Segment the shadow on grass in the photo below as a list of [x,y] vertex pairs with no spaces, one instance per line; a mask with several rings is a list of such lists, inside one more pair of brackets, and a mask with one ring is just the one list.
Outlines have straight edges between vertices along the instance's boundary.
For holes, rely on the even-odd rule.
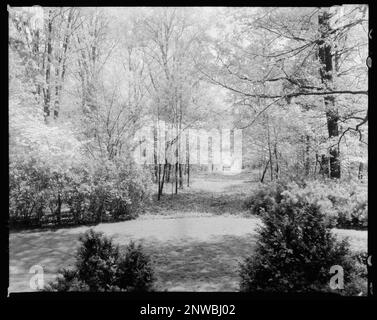
[[[212,236],[207,242],[192,238],[173,239],[168,241],[162,241],[152,238],[137,240],[143,244],[146,251],[151,257],[154,264],[157,278],[157,291],[238,291],[238,265],[242,258],[252,253],[256,238],[252,235],[238,236],[222,235],[220,236]],[[10,291],[29,291],[29,281],[32,274],[28,274],[30,267],[34,265],[41,265],[51,280],[58,270],[65,267],[73,266],[78,245],[79,229],[75,234],[64,232],[42,232],[44,233],[14,235],[10,242]],[[115,235],[114,241],[122,246],[128,245],[128,237],[121,239],[120,244]]]
[[239,236],[223,235],[225,236],[215,236],[209,241],[199,241],[187,239],[181,240],[175,242],[171,241],[163,243],[159,242],[146,242],[145,246],[153,259],[158,280],[157,285],[159,290],[176,291],[238,291],[239,281],[238,268],[241,261],[253,252],[256,240],[255,236],[251,235]]
[[154,196],[151,204],[146,208],[146,212],[153,214],[164,214],[169,215],[177,213],[186,213],[190,212],[207,213],[218,215],[225,214],[238,214],[245,210],[244,205],[244,197],[236,194],[222,195],[218,195],[208,192],[204,192],[197,193],[183,193],[171,195],[163,195],[159,202],[156,196]]
[[171,193],[171,185],[166,185],[164,193],[158,202],[157,195],[153,195],[151,203],[146,208],[146,212],[152,214],[173,215],[177,213],[194,213],[192,212],[215,214],[215,215],[226,214],[236,215],[247,211],[244,206],[244,202],[250,195],[252,191],[258,185],[250,181],[246,181],[238,177],[211,174],[200,176],[193,178],[192,182],[190,187],[186,187],[179,189],[178,194]]
[[[249,218],[244,221],[250,223],[250,233],[234,235],[230,234],[213,234],[203,239],[193,236],[193,231],[179,238],[180,232],[171,235],[165,239],[156,237],[155,230],[151,230],[143,236],[143,231],[147,232],[142,221],[129,222],[142,224],[142,228],[134,229],[134,226],[127,228],[124,224],[102,225],[98,229],[114,239],[121,247],[127,245],[131,239],[142,243],[147,253],[151,255],[156,271],[158,291],[237,291],[239,278],[238,273],[238,263],[245,257],[253,253],[256,242],[256,233]],[[10,291],[30,291],[29,284],[31,276],[28,272],[32,265],[43,265],[46,276],[54,276],[60,268],[72,266],[75,261],[75,253],[79,244],[79,235],[87,230],[87,227],[78,227],[74,229],[63,229],[53,232],[49,231],[34,233],[28,233],[22,232],[10,235]],[[340,238],[350,237],[351,250],[366,250],[367,244],[367,235],[366,231],[344,230],[333,229]],[[162,229],[177,226],[167,221],[165,225],[159,225]],[[208,232],[218,231],[223,229],[209,227]],[[201,218],[195,223],[200,223]],[[169,234],[169,228],[165,231]],[[193,226],[196,224],[187,224]]]
[[45,272],[55,272],[60,268],[73,264],[75,260],[74,255],[79,242],[79,235],[65,232],[60,232],[64,230],[64,229],[55,232],[51,231],[30,233],[26,232],[11,235],[10,240],[9,254],[10,258],[9,262],[10,268],[10,273],[21,273],[28,272],[33,265],[41,265],[44,269]]

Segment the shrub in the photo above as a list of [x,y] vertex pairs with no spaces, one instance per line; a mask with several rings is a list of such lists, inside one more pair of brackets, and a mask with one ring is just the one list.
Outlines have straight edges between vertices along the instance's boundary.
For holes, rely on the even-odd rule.
[[267,184],[260,183],[255,193],[245,201],[245,207],[250,210],[254,214],[258,215],[264,212],[266,212],[273,209],[274,206],[280,202],[282,198],[281,193],[287,189],[287,185],[281,181],[276,182],[272,182]]
[[318,205],[320,209],[326,216],[328,222],[334,226],[341,228],[350,228],[363,229],[367,228],[368,221],[367,210],[367,186],[363,183],[326,180],[322,181],[315,180],[297,183],[298,182],[284,182],[280,181],[262,185],[257,192],[250,197],[245,203],[246,207],[254,214],[259,214],[266,211],[272,210],[282,201],[284,194],[290,194],[291,198],[302,199],[310,203]]
[[59,269],[60,276],[58,276],[55,282],[51,282],[45,289],[45,291],[60,291],[64,292],[71,291],[77,292],[78,291],[90,291],[90,289],[88,285],[84,282],[80,280],[79,279],[78,275],[76,270],[66,269],[61,269],[60,271]]
[[352,263],[354,267],[354,273],[351,274],[351,279],[349,282],[349,286],[345,288],[344,294],[351,295],[356,293],[360,295],[367,295],[368,276],[367,265],[367,256],[368,258],[367,252],[363,251],[358,251],[351,254]]
[[362,229],[366,229],[368,225],[368,208],[367,189],[367,185],[353,182],[346,185],[346,189],[344,192],[347,197],[347,205],[341,206],[338,207],[338,216],[337,221],[338,227],[345,228]]
[[99,233],[95,232],[91,229],[80,238],[81,246],[78,248],[76,266],[78,279],[87,284],[90,290],[93,291],[105,290],[116,283],[116,272],[119,255],[119,248],[113,244],[112,240]]
[[131,219],[136,217],[144,201],[148,199],[150,195],[150,185],[151,181],[148,175],[136,166],[133,160],[115,159],[111,161],[106,160],[99,163],[94,170],[92,190],[90,197],[90,206],[89,210],[94,213],[98,220],[102,220],[106,215],[112,219]]
[[96,160],[89,166],[79,161],[61,168],[52,166],[33,155],[26,159],[20,158],[14,158],[10,164],[9,198],[10,222],[11,227],[19,225],[36,225],[40,226],[46,223],[61,224],[63,211],[69,211],[69,222],[77,224],[131,219],[136,217],[141,209],[144,202],[150,197],[151,191],[150,186],[151,182],[149,175],[137,166],[132,159]]
[[94,231],[91,229],[79,238],[81,243],[76,255],[76,261],[74,269],[64,269],[60,271],[60,276],[45,289],[48,291],[152,291],[155,278],[150,258],[144,253],[141,245],[137,246],[132,242],[127,246],[124,253],[120,252],[119,247],[114,245],[113,241],[102,234]]
[[76,224],[83,223],[94,222],[95,220],[94,215],[89,211],[90,205],[90,196],[92,192],[92,184],[90,172],[85,168],[76,168],[70,172],[67,177],[67,182],[68,186],[66,196],[66,202],[69,209],[73,216],[74,220]]
[[69,190],[71,187],[68,183],[68,178],[66,172],[57,171],[53,170],[49,170],[49,179],[47,187],[44,193],[46,198],[46,205],[50,213],[50,217],[52,217],[52,222],[59,224],[61,224],[62,216],[62,211],[63,207],[67,202],[67,197]]
[[240,287],[242,291],[261,292],[299,292],[330,291],[329,284],[330,277],[329,270],[332,265],[341,265],[344,269],[345,282],[346,290],[351,290],[354,282],[353,277],[355,273],[354,264],[351,258],[348,244],[346,240],[338,242],[327,226],[324,215],[321,211],[319,206],[300,199],[296,199],[289,194],[284,194],[282,201],[271,210],[261,215],[264,224],[259,233],[259,237],[255,254],[247,259],[241,264],[240,273],[241,278]]
[[39,222],[43,214],[43,208],[47,205],[46,196],[46,192],[49,182],[49,171],[34,160],[31,159],[27,161],[15,161],[10,164],[9,173],[9,211],[10,225],[13,226],[18,224],[29,225],[36,220]]
[[121,258],[119,262],[118,269],[118,280],[117,285],[121,288],[125,289],[128,291],[151,291],[154,280],[154,275],[150,260],[148,256],[144,253],[141,245],[136,246],[135,242],[131,242],[127,247],[124,254]]

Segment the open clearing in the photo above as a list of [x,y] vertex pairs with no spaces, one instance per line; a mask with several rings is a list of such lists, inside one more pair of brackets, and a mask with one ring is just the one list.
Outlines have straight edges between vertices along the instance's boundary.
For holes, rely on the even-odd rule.
[[[199,177],[192,181],[191,188],[185,188],[180,194],[171,196],[167,187],[167,193],[158,205],[154,202],[147,208],[147,212],[135,220],[113,223],[98,224],[94,229],[112,237],[120,246],[125,245],[131,240],[141,242],[152,257],[155,266],[158,290],[165,291],[237,291],[239,282],[237,267],[242,259],[253,252],[256,240],[256,231],[260,222],[258,218],[248,215],[242,207],[242,202],[256,184],[244,177],[214,175],[210,177]],[[81,226],[56,230],[15,232],[10,234],[10,279],[9,292],[30,291],[29,282],[32,275],[28,270],[34,265],[40,265],[44,267],[46,281],[54,277],[59,269],[74,264],[74,254],[78,244],[78,236],[90,228]],[[341,238],[348,236],[353,250],[367,250],[367,231],[333,230]]]

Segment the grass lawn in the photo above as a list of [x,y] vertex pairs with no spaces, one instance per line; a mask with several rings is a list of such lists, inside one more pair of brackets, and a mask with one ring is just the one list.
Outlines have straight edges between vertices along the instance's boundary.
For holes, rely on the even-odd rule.
[[[242,206],[242,201],[253,186],[247,177],[222,177],[214,176],[194,180],[190,188],[186,188],[179,194],[172,197],[168,191],[160,203],[153,202],[146,210],[145,214],[134,220],[115,223],[106,223],[95,226],[94,230],[104,232],[122,246],[133,240],[143,243],[146,250],[152,256],[158,280],[157,285],[160,291],[238,291],[238,279],[237,264],[246,256],[253,252],[256,240],[256,230],[260,222],[258,218],[247,216]],[[46,280],[53,278],[59,269],[73,264],[79,235],[90,228],[84,226],[54,230],[14,232],[10,234],[10,281],[9,292],[30,291],[29,282],[31,276],[28,272],[31,266],[38,264],[44,267]],[[367,250],[367,231],[333,230],[341,238],[348,236],[353,250]]]

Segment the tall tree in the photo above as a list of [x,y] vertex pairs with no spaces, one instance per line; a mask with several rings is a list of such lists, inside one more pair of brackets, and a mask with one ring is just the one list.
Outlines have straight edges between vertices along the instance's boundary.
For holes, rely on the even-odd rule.
[[[339,178],[341,169],[340,141],[344,137],[343,133],[358,132],[362,141],[363,134],[360,127],[367,122],[367,117],[358,117],[353,114],[355,107],[362,112],[367,113],[366,97],[368,93],[367,88],[367,70],[365,63],[367,53],[368,37],[365,27],[367,23],[365,6],[351,6],[344,8],[300,8],[296,9],[276,8],[253,8],[246,10],[235,9],[232,14],[224,13],[224,23],[215,30],[212,43],[208,48],[208,59],[199,65],[200,70],[210,81],[229,90],[234,99],[257,110],[249,125],[253,125],[263,112],[267,112],[275,106],[297,104],[302,106],[303,113],[308,108],[316,110],[326,118],[328,132],[327,149],[323,154],[323,168],[325,162],[329,161],[330,165],[327,172],[332,178]],[[338,124],[351,124],[357,117],[361,120],[355,127]],[[363,103],[355,104],[356,99]]]

